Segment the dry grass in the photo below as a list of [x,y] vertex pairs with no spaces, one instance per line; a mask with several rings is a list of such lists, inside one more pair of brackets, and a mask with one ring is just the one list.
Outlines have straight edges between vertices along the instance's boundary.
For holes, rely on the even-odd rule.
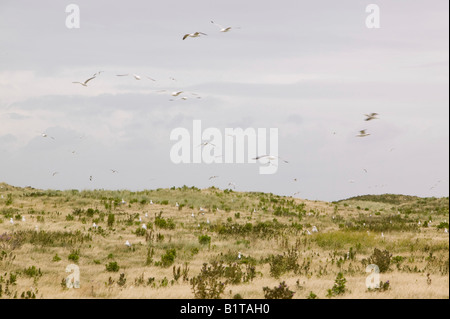
[[[448,198],[421,206],[414,198],[418,211],[399,214],[403,224],[397,229],[380,223],[381,218],[388,220],[398,215],[397,211],[411,202],[396,204],[363,200],[349,200],[338,203],[315,202],[258,193],[238,193],[212,189],[203,190],[189,189],[158,190],[135,193],[127,191],[100,191],[66,192],[16,188],[5,184],[0,184],[0,234],[18,234],[23,231],[28,232],[29,237],[20,237],[20,244],[12,247],[10,241],[0,240],[0,250],[15,256],[13,261],[6,258],[0,261],[0,284],[5,288],[5,274],[17,274],[17,283],[9,288],[14,292],[9,296],[3,293],[3,299],[29,290],[38,291],[37,298],[158,298],[169,299],[194,297],[190,284],[181,280],[173,283],[172,267],[164,268],[155,264],[169,248],[175,248],[177,252],[174,265],[178,267],[188,263],[190,278],[198,275],[203,264],[221,258],[228,262],[241,262],[237,257],[238,252],[254,261],[258,275],[252,282],[235,285],[228,284],[221,298],[232,298],[236,293],[245,298],[264,298],[263,287],[274,287],[284,280],[295,293],[294,298],[306,298],[312,290],[320,298],[326,298],[327,290],[331,288],[338,272],[343,272],[347,282],[347,292],[337,298],[449,298],[449,266],[448,235],[434,226],[448,219]],[[381,274],[381,281],[390,281],[390,290],[382,292],[369,292],[366,287],[365,261],[372,253],[374,248],[387,249],[394,256],[405,257],[399,267],[392,263],[389,271]],[[308,261],[310,266],[297,272],[287,272],[277,279],[270,275],[268,256],[282,254],[294,246],[298,253],[297,263],[303,267]],[[60,283],[67,275],[65,268],[74,261],[68,260],[69,253],[78,248],[81,256],[77,262],[81,275],[81,289],[64,289]],[[277,227],[272,234],[269,229],[264,233],[243,232],[236,234],[221,234],[217,225],[244,225],[250,222],[254,227],[260,222],[272,223],[275,218]],[[161,211],[164,219],[172,218],[176,229],[162,229],[154,226],[148,238],[133,233],[144,223],[155,223],[155,218]],[[62,240],[51,242],[31,240],[37,224],[41,233],[57,237],[58,232],[73,232]],[[26,277],[23,270],[32,266],[40,269],[43,275],[35,279]],[[120,267],[119,272],[107,272],[105,265],[115,260]],[[153,276],[155,285],[136,285],[135,280],[143,275],[145,282]],[[207,234],[212,238],[211,245],[200,245],[198,235]],[[81,242],[71,242],[77,232],[92,239]],[[148,247],[154,249],[153,264],[146,265]],[[418,220],[425,221],[430,219],[434,221],[430,228],[416,226]],[[115,214],[115,223],[111,229],[106,225],[109,213]],[[357,252],[354,260],[344,259],[350,248]],[[125,274],[127,281],[122,287],[117,284],[121,272]],[[380,232],[368,229],[375,227],[386,227],[383,239]],[[85,214],[88,208],[99,209],[92,217]],[[311,230],[315,225],[320,231],[309,236],[305,230]],[[94,221],[103,229],[103,234],[91,227]],[[287,213],[275,215],[278,206],[285,208]],[[74,209],[86,210],[80,216],[74,215]],[[170,283],[165,287],[160,287],[164,277]],[[156,234],[165,235],[162,241],[156,241]],[[180,210],[175,206],[175,202],[186,205]],[[130,249],[124,245],[127,240],[134,246]],[[206,210],[203,216],[199,210],[200,205]],[[303,230],[295,229],[294,223],[302,226]],[[60,257],[61,261],[52,261],[56,254]],[[115,284],[108,285],[110,276]],[[9,224],[10,217],[14,219],[14,225]],[[119,204],[123,197],[127,204]],[[70,214],[74,220],[65,220]],[[365,225],[358,224],[363,217]],[[427,282],[428,272],[432,281]],[[143,218],[141,224],[136,216]],[[24,215],[26,222],[20,220]]]

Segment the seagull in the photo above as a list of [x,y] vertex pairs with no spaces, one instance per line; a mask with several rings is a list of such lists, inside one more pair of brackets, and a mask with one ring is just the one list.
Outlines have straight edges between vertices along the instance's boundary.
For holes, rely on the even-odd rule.
[[146,224],[143,224],[142,227],[143,229],[147,230],[147,228]]
[[[49,137],[46,133],[42,133],[41,136],[45,138]],[[54,140],[55,138],[50,136],[50,138]]]
[[211,23],[219,27],[220,28],[220,32],[228,32],[233,28],[231,27],[224,27],[212,21],[211,22]]
[[85,87],[87,87],[87,83],[92,80],[96,78],[96,76],[94,76],[90,78],[83,82],[71,82],[75,84],[80,84]]
[[126,202],[123,198],[121,201],[121,204],[126,204]]
[[205,146],[210,145],[214,147],[217,146],[215,144],[208,142],[204,142],[197,146],[197,147],[201,146]]
[[[132,74],[133,77],[137,80],[141,80],[141,76],[140,76],[136,74]],[[126,76],[130,76],[130,74],[121,74],[119,75],[115,75],[117,76],[121,76],[119,77]]]
[[220,177],[218,176],[213,176],[209,177],[209,180],[214,179]]
[[128,240],[127,240],[125,244],[127,247],[131,247],[132,246]]
[[314,226],[313,225],[312,230],[313,233],[318,232],[318,230],[316,226]]
[[147,219],[148,217],[148,213],[145,213],[144,217],[145,216]]
[[207,224],[210,224],[210,220],[208,218],[207,220]]
[[366,129],[362,130],[361,130],[359,135],[355,136],[358,137],[365,137],[371,135],[367,133],[366,134]]
[[96,223],[94,222],[92,226],[93,228],[97,229],[97,227],[98,227]]
[[367,169],[363,169],[365,173],[368,173]]
[[175,206],[178,207],[179,207],[179,205],[177,201]]
[[353,180],[349,180],[349,183],[355,183],[355,181]]
[[241,259],[242,257],[242,256],[241,252],[238,252],[238,259]]
[[12,224],[13,226],[14,222],[13,218],[10,218],[10,224]]
[[202,212],[204,212],[204,209],[201,207],[198,209]]
[[366,117],[365,121],[369,121],[375,119],[379,119],[376,116],[379,114],[377,113],[371,113],[369,114],[364,114],[367,118]]
[[139,222],[142,222],[142,218],[140,216],[139,218]]
[[194,32],[196,33],[186,34],[183,36],[183,40],[184,40],[189,37],[196,38],[194,37],[199,37],[201,35],[207,35],[207,34],[200,32]]
[[308,229],[307,231],[306,229],[307,235],[311,235],[311,233]]
[[150,204],[153,205],[154,204],[152,200],[150,200]]
[[113,169],[110,169],[112,173],[118,173],[118,171]]
[[38,232],[39,230],[38,226],[36,224],[35,226],[35,231]]
[[255,157],[257,158],[253,158],[253,160],[258,160],[263,158],[267,158],[269,161],[270,162],[278,158],[282,160],[283,162],[288,163],[289,163],[289,162],[283,159],[278,156],[268,155],[262,155],[260,156]]
[[195,218],[194,212],[193,214],[192,212],[191,217]]
[[292,195],[295,196],[297,195],[300,194],[300,192],[296,192]]
[[59,174],[59,172],[55,172],[51,175],[54,176],[56,175]]
[[93,177],[91,176],[89,178],[91,182],[93,179]]
[[384,233],[382,231],[381,236],[383,239],[384,237]]
[[175,91],[170,94],[175,97],[178,96],[184,92],[182,91]]
[[444,230],[444,233],[448,233],[448,229],[446,227]]
[[25,222],[26,220],[24,215],[22,218],[22,222]]

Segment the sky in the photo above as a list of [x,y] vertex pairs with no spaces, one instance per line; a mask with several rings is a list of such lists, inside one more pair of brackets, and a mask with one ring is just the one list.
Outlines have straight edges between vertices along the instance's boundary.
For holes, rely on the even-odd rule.
[[[423,196],[449,196],[449,177],[449,2],[444,0],[373,0],[269,1],[265,0],[119,1],[56,0],[28,1],[0,0],[0,183],[47,189],[124,189],[137,190],[187,186],[228,188],[234,182],[237,191],[260,191],[315,200],[333,201],[359,195],[390,193]],[[276,174],[259,175],[259,164],[174,164],[169,153],[175,142],[170,140],[172,130],[183,127],[192,132],[193,120],[201,120],[203,128],[273,128],[278,128],[278,155],[289,162],[278,161]],[[366,7],[372,3],[380,7],[380,28],[368,28]],[[68,28],[66,6],[76,4],[80,10],[80,28]],[[99,71],[103,71],[85,87],[71,82],[83,82]],[[183,35],[197,31],[208,35],[182,40]],[[377,112],[379,119],[365,122],[365,114]],[[232,28],[230,32],[222,32],[212,21]],[[361,139],[355,136],[364,128],[370,135]],[[142,80],[135,80],[132,76],[116,77],[120,74],[138,74]],[[184,91],[179,97],[170,96],[172,91]]]

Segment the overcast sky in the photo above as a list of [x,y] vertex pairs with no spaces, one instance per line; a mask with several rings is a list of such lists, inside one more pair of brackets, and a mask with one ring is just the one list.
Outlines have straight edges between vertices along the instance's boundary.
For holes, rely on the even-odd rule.
[[[203,188],[213,185],[224,189],[232,181],[240,191],[260,191],[289,195],[299,192],[301,198],[331,201],[364,194],[397,193],[424,196],[449,196],[449,60],[449,2],[445,0],[349,1],[249,0],[129,1],[48,0],[34,1],[0,0],[0,181],[19,186],[58,189],[149,189],[188,185]],[[279,128],[279,155],[288,160],[288,164],[280,163],[276,175],[259,175],[257,164],[173,164],[170,158],[170,132],[179,126],[192,130],[192,120],[201,120],[203,128]],[[380,8],[381,29],[366,28],[366,5],[376,3]],[[66,5],[76,3],[80,9],[80,29],[66,28]],[[187,94],[188,100],[171,100],[170,92],[179,90],[198,93],[201,99]],[[71,82],[85,80],[99,70],[105,71],[85,87]],[[183,34],[202,31],[208,36],[182,40]],[[221,33],[211,21],[234,28],[229,33]],[[365,123],[365,113],[379,112],[379,119]],[[123,73],[140,74],[143,80],[115,76]],[[364,128],[372,135],[364,138],[354,137]],[[212,174],[220,177],[210,181]]]

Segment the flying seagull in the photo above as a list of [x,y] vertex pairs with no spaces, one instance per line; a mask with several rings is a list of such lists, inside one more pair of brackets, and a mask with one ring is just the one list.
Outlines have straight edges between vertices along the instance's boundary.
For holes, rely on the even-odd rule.
[[218,24],[213,21],[210,22],[220,28],[220,32],[228,32],[233,28],[231,27],[224,27]]
[[[45,138],[49,137],[49,136],[45,133],[42,133],[41,136]],[[51,139],[55,140],[55,138],[51,136],[50,136]]]
[[171,95],[175,97],[178,96],[184,92],[182,91],[174,91],[176,92],[172,92]]
[[87,87],[87,83],[97,77],[95,76],[92,77],[83,82],[73,82],[71,83],[77,84],[81,84],[83,86]]
[[269,161],[270,162],[278,158],[282,160],[283,162],[288,163],[289,163],[289,162],[283,159],[278,156],[268,155],[262,155],[260,156],[255,157],[257,158],[253,158],[253,160],[258,160],[263,158],[267,158]]
[[209,180],[214,179],[220,177],[218,176],[213,176],[209,177]]
[[371,113],[369,114],[364,114],[367,118],[366,117],[365,121],[369,121],[375,119],[379,119],[376,116],[379,114],[377,113]]
[[54,176],[56,175],[59,174],[59,172],[55,172],[51,175]]
[[112,173],[118,173],[118,171],[113,169],[110,169]]
[[196,38],[194,37],[199,37],[201,35],[207,35],[207,34],[200,32],[194,32],[196,33],[186,34],[183,36],[183,40],[184,40],[189,37]]
[[371,135],[367,133],[366,132],[365,128],[364,130],[361,130],[359,135],[355,136],[358,137],[365,137]]

